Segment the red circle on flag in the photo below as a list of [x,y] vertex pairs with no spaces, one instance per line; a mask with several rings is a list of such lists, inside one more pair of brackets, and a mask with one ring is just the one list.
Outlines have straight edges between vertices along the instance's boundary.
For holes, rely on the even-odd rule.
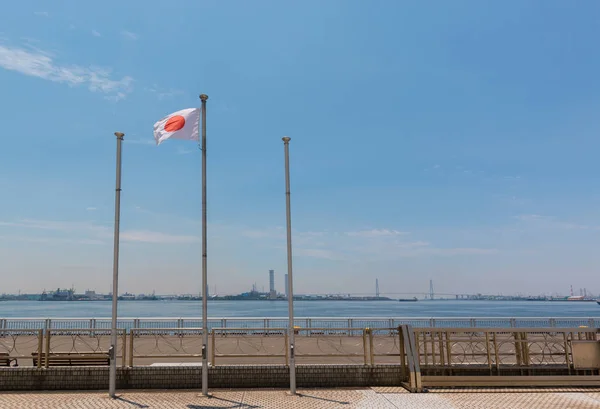
[[165,124],[164,129],[165,131],[170,132],[174,132],[179,130],[183,128],[185,124],[185,119],[183,116],[179,115],[175,115],[175,116],[169,118]]

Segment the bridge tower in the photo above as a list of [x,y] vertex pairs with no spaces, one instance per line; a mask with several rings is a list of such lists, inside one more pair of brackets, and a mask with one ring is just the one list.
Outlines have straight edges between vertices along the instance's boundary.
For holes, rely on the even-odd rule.
[[433,300],[434,298],[434,292],[433,281],[431,278],[430,281],[429,292],[430,300]]

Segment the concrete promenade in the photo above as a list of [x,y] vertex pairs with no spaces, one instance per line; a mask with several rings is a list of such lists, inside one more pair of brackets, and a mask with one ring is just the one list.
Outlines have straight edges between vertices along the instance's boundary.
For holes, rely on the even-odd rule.
[[96,392],[26,393],[3,393],[0,397],[0,409],[62,409],[161,408],[169,409],[234,408],[252,409],[273,408],[300,408],[304,409],[319,408],[355,408],[456,409],[481,408],[516,409],[600,409],[600,388],[588,389],[448,389],[431,390],[429,393],[411,394],[400,388],[335,389],[300,390],[300,396],[290,396],[283,390],[212,390],[213,398],[204,398],[197,392],[187,391],[129,391],[119,394],[119,398],[115,400],[109,399],[106,393]]

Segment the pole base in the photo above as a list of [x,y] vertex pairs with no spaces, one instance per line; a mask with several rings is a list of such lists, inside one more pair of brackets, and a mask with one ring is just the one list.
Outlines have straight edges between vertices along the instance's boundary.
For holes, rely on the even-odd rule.
[[201,393],[196,396],[196,397],[201,398],[209,399],[213,397],[213,394],[209,392],[209,393],[205,394],[207,395]]

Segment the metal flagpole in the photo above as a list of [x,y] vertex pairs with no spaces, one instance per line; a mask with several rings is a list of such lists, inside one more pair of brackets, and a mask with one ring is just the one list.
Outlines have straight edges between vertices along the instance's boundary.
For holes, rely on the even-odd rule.
[[202,332],[203,337],[202,354],[202,394],[208,397],[208,344],[207,299],[208,295],[207,286],[207,197],[206,158],[206,102],[209,97],[205,94],[200,95],[202,107],[202,139],[201,143],[202,157],[202,323],[203,327]]
[[117,138],[116,171],[115,209],[114,238],[113,276],[112,303],[111,343],[109,350],[110,363],[109,378],[109,396],[115,399],[116,383],[116,356],[117,334],[117,312],[118,290],[119,247],[120,210],[121,176],[121,152],[122,142],[124,138],[124,133],[118,132],[113,133]]
[[291,139],[287,136],[282,138],[284,143],[285,163],[286,195],[286,208],[287,230],[287,256],[288,278],[288,298],[289,320],[288,326],[289,352],[290,382],[290,393],[296,395],[296,389],[295,356],[294,321],[293,298],[292,254],[291,235],[291,216],[290,193],[289,155],[289,143]]

